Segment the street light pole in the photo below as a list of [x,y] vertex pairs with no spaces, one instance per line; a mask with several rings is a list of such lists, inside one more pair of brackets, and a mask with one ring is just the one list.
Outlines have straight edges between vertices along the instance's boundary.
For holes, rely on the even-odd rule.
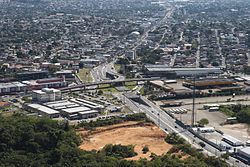
[[195,124],[195,86],[196,88],[195,81],[195,75],[193,78],[193,104],[192,108],[193,106],[192,111],[192,126],[196,125]]

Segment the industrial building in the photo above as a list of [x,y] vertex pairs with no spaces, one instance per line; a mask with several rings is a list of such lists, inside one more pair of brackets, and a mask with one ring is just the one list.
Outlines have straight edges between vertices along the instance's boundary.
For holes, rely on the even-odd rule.
[[236,84],[233,80],[229,79],[219,78],[210,78],[208,79],[200,79],[193,81],[195,80],[189,79],[191,80],[186,80],[183,82],[183,86],[189,87],[189,88],[194,86],[194,82],[195,84],[196,89],[205,89],[221,87],[230,86],[230,87],[235,85]]
[[47,79],[32,80],[28,81],[24,81],[21,83],[27,84],[28,88],[31,90],[46,88],[57,88],[66,87],[68,85],[67,81],[64,80],[64,78],[45,78]]
[[105,108],[104,107],[104,106],[99,104],[93,103],[93,102],[82,99],[77,99],[79,98],[75,99],[70,99],[70,101],[75,103],[78,104],[85,106],[85,107],[89,107],[91,109],[95,110],[99,110],[99,111]]
[[25,106],[28,110],[35,112],[36,112],[40,115],[45,116],[52,118],[56,118],[60,116],[64,117],[70,120],[83,119],[93,118],[98,116],[99,112],[105,107],[103,106],[86,100],[80,99],[72,99],[68,100],[62,100],[50,102],[39,104],[29,104]]
[[0,95],[6,94],[10,94],[14,92],[22,92],[26,91],[27,87],[28,86],[20,82],[10,82],[8,83],[0,83]]
[[32,99],[33,101],[42,102],[47,102],[61,100],[62,96],[61,91],[53,88],[44,88],[40,90],[33,90],[32,93]]
[[5,94],[10,94],[20,92],[24,92],[34,90],[39,90],[45,88],[57,88],[66,87],[68,84],[68,82],[63,79],[65,78],[47,78],[45,79],[33,80],[18,82],[14,82],[0,83],[0,95]]
[[66,117],[71,120],[76,119],[83,119],[96,117],[98,113],[99,112],[95,110],[91,110],[90,108],[82,106],[78,107],[63,109],[61,111],[61,115],[65,117]]
[[74,80],[75,79],[74,72],[73,70],[60,70],[62,71],[58,71],[54,74],[58,77],[61,78],[65,78],[67,80]]
[[37,104],[28,104],[26,107],[26,109],[33,112],[37,112],[40,115],[51,118],[58,118],[60,116],[60,112],[56,110],[50,108],[43,105]]
[[189,77],[196,76],[200,76],[198,77],[205,76],[217,76],[223,73],[223,71],[219,68],[171,68],[165,65],[146,65],[144,68],[144,75],[146,75],[148,77],[157,77],[174,78]]
[[27,72],[18,73],[17,72],[16,77],[19,81],[30,80],[34,80],[38,79],[47,78],[48,76],[48,71],[29,71]]
[[60,112],[61,116],[65,117],[70,120],[81,119],[85,119],[90,118],[97,117],[99,112],[101,112],[104,107],[103,105],[97,104],[87,100],[77,98],[77,99],[62,100],[58,101],[44,103],[44,105]]
[[231,144],[229,145],[236,147],[245,145],[241,142],[241,141],[229,135],[223,135],[222,141],[227,142],[225,143]]

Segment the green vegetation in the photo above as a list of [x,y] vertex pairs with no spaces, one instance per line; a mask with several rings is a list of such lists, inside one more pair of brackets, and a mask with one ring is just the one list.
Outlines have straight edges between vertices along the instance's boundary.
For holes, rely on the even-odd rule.
[[245,106],[240,104],[232,106],[228,106],[220,107],[220,111],[227,115],[231,117],[237,117],[238,122],[243,123],[245,123],[250,124],[250,108],[249,106]]
[[109,144],[107,145],[103,148],[101,152],[105,154],[103,155],[110,156],[120,159],[123,158],[127,158],[132,157],[137,155],[137,154],[134,150],[134,146],[131,145],[125,146],[118,144],[120,145],[115,145]]
[[56,122],[49,119],[42,118],[38,119],[19,115],[14,115],[10,117],[4,117],[0,116],[0,136],[1,134],[0,143],[0,162],[1,166],[18,166],[22,167],[29,166],[62,166],[68,164],[76,164],[74,157],[81,156],[79,151],[77,147],[80,143],[80,139],[75,133],[68,125],[67,123],[59,124]]
[[122,68],[121,64],[114,64],[114,66],[115,70],[119,73],[122,73],[121,68]]
[[142,150],[143,154],[146,154],[149,150],[148,146],[144,146]]
[[[224,162],[217,158],[211,157],[205,157],[203,154],[195,152],[189,145],[183,144],[179,145],[177,148],[194,156],[182,160],[172,155],[168,154],[161,156],[152,155],[152,160],[148,161],[144,159],[137,161],[128,161],[121,158],[135,156],[136,154],[132,146],[108,145],[101,151],[84,151],[79,149],[78,147],[81,142],[80,138],[76,134],[73,128],[69,126],[67,122],[59,122],[51,120],[47,118],[37,118],[24,116],[16,114],[10,117],[4,117],[0,116],[0,166],[13,167],[38,167],[42,166],[61,167],[71,166],[76,167],[164,167],[188,167],[186,166],[195,167],[215,167],[219,166],[223,167],[227,166]],[[145,115],[139,114],[127,116],[126,120],[137,120],[143,118],[145,119]]]
[[91,77],[90,69],[88,68],[84,68],[80,69],[80,70],[78,74],[77,74],[80,79],[84,82],[92,82],[93,80],[92,75]]
[[156,64],[154,63],[160,60],[162,56],[161,53],[163,53],[163,50],[159,49],[155,50],[152,50],[148,48],[149,49],[142,49],[137,51],[137,56],[138,54],[139,58],[140,56],[143,63]]
[[220,109],[220,111],[226,115],[231,117],[235,116],[235,113],[233,112],[231,107],[227,106],[221,106]]
[[145,114],[143,113],[136,113],[138,114],[127,115],[124,117],[114,117],[110,119],[100,120],[100,119],[96,121],[90,121],[89,123],[87,122],[81,122],[79,125],[78,123],[78,127],[84,127],[86,129],[92,129],[92,128],[104,126],[117,124],[120,123],[127,121],[149,121]]
[[209,120],[206,118],[202,118],[202,119],[198,121],[198,124],[202,126],[209,124]]
[[221,158],[225,159],[229,159],[229,155],[231,154],[227,153],[224,153],[226,154],[222,154],[221,157]]
[[184,144],[185,142],[185,140],[177,135],[177,133],[172,133],[168,135],[167,135],[165,139],[165,140],[167,143],[176,145],[180,144]]
[[[181,152],[182,154],[178,156],[180,158],[181,156],[186,154],[190,156],[184,161],[193,161],[193,165],[191,166],[206,166],[213,167],[211,166],[218,167],[216,166],[224,167],[228,167],[229,165],[222,160],[218,158],[214,157],[210,157],[206,156],[193,147],[189,144],[187,144],[183,138],[179,137],[176,133],[172,133],[167,136],[165,140],[167,143],[168,141],[171,142],[169,143],[174,145],[168,152],[168,154],[173,155],[171,156],[175,158],[175,155]],[[204,143],[200,143],[201,147],[205,147]]]
[[137,85],[136,81],[132,81],[130,82],[126,82],[125,85],[128,89],[132,90],[134,87],[135,89],[136,83]]
[[103,91],[103,92],[107,92],[114,93],[119,91],[113,86],[109,84],[103,84],[99,86],[99,89]]

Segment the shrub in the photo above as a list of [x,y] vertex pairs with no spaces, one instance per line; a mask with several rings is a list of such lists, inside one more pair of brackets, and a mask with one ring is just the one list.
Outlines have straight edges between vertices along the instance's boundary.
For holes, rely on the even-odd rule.
[[146,154],[149,150],[148,146],[144,146],[142,150],[143,154]]

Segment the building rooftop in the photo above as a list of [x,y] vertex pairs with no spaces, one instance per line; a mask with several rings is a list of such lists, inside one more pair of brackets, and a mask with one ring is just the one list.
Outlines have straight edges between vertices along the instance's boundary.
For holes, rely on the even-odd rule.
[[223,138],[228,140],[234,143],[243,143],[241,141],[229,135],[223,135]]
[[59,112],[55,110],[45,106],[38,104],[28,104],[29,107],[33,108],[45,113],[50,114],[59,114]]
[[152,66],[144,66],[146,67],[148,71],[167,71],[171,72],[186,71],[190,72],[191,71],[216,71],[221,72],[221,69],[219,68],[171,68],[167,66],[160,65],[158,66],[154,65]]
[[90,108],[81,106],[82,107],[78,107],[72,108],[62,109],[62,111],[69,113],[75,113],[79,112],[90,111]]
[[98,113],[98,111],[94,110],[89,110],[91,111],[80,112],[78,113],[82,115],[89,114]]

